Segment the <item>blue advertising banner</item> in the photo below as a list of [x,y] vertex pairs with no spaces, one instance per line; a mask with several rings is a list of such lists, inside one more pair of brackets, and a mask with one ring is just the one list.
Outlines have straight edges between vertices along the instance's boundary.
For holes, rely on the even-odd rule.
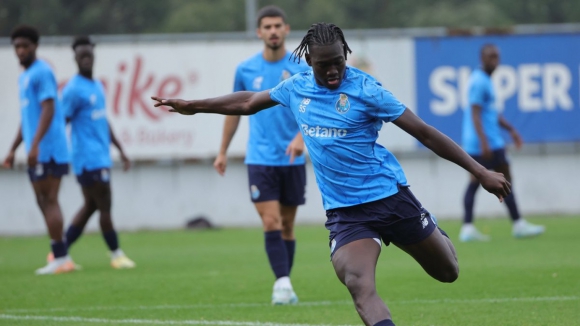
[[492,78],[496,94],[496,105],[506,118],[520,132],[525,142],[557,142],[580,141],[580,34],[548,34],[544,35],[520,35],[426,38],[417,38],[415,42],[416,63],[417,111],[420,117],[461,144],[461,122],[463,115],[463,110],[467,105],[467,90],[469,77],[472,71],[480,66],[479,59],[480,48],[487,43],[495,44],[500,50],[500,65],[493,74]]

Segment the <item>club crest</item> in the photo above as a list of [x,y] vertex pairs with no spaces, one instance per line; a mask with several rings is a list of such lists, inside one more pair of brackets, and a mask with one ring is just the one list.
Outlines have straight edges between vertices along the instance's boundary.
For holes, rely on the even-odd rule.
[[289,71],[285,70],[283,70],[280,78],[280,82],[281,82],[291,77],[291,75]]
[[251,185],[250,190],[251,195],[252,199],[256,200],[257,199],[260,197],[260,191],[256,185]]
[[335,107],[337,111],[338,112],[342,114],[343,114],[349,111],[350,107],[350,103],[346,94],[340,94],[339,98],[336,103]]

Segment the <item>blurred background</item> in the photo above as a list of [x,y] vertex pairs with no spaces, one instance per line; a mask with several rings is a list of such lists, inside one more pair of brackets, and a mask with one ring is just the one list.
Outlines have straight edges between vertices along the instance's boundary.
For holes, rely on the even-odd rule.
[[[282,1],[232,0],[115,0],[0,0],[0,97],[4,100],[0,110],[0,156],[7,153],[20,121],[17,82],[21,69],[10,43],[9,34],[17,24],[25,23],[37,27],[41,34],[38,56],[51,64],[61,87],[77,70],[70,45],[73,35],[89,34],[97,44],[95,74],[106,86],[109,120],[134,164],[133,169],[124,174],[118,165],[113,170],[112,182],[114,198],[113,217],[120,230],[180,228],[192,217],[205,216],[219,226],[258,226],[261,222],[250,201],[243,157],[248,134],[247,118],[243,121],[230,148],[230,160],[226,177],[220,177],[211,166],[220,146],[223,117],[208,115],[191,117],[175,116],[153,107],[149,95],[198,99],[231,93],[236,65],[264,47],[255,35],[255,13],[262,6],[275,3],[286,11],[292,32],[285,46],[292,52],[310,25],[320,21],[332,22],[343,28],[353,53],[347,62],[372,74],[390,91],[423,119],[456,140],[460,140],[462,111],[466,103],[466,87],[470,72],[479,66],[479,48],[486,43],[497,43],[502,55],[502,64],[494,74],[499,108],[521,133],[526,143],[521,152],[510,148],[515,193],[524,214],[580,214],[580,174],[576,171],[580,162],[580,1],[534,0],[429,1],[425,0],[286,0]],[[439,218],[460,218],[462,211],[462,196],[469,176],[460,168],[435,156],[393,125],[384,125],[378,141],[395,153],[402,164],[414,192],[424,205]],[[26,174],[23,149],[21,145],[15,170],[0,170],[0,234],[44,234],[45,228]],[[326,219],[312,169],[308,163],[307,204],[299,209],[297,223],[322,225]],[[60,198],[66,220],[70,220],[83,199],[73,175],[63,178]],[[505,216],[505,208],[492,196],[480,190],[476,204],[476,215],[487,217]],[[94,219],[88,227],[97,230],[97,223]]]

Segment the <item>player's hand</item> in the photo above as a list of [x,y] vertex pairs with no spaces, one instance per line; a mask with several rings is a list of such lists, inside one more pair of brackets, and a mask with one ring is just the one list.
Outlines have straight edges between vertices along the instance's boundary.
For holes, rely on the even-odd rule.
[[478,179],[484,189],[491,193],[495,195],[499,198],[500,202],[511,193],[511,184],[508,182],[503,174],[487,170],[486,169]]
[[37,165],[39,152],[38,146],[32,146],[28,154],[28,158],[27,163],[28,163],[28,167],[33,168]]
[[15,153],[12,151],[10,151],[6,157],[2,165],[3,167],[8,169],[12,168],[14,163]]
[[514,142],[514,144],[517,150],[521,149],[523,145],[523,141],[521,137],[517,131],[513,130],[510,133],[511,136]]
[[227,167],[227,157],[225,154],[221,154],[220,152],[214,161],[213,166],[216,171],[222,176],[224,175]]
[[131,163],[127,156],[123,153],[120,154],[123,165],[123,171],[125,171],[125,172],[129,170],[131,166]]
[[295,157],[300,156],[304,153],[304,142],[301,133],[298,133],[297,135],[288,146],[286,150],[286,155],[290,155],[290,163],[294,162]]
[[168,110],[170,111],[168,112],[175,112],[179,113],[183,115],[192,115],[195,113],[188,110],[187,109],[187,101],[186,101],[179,99],[166,99],[154,96],[150,98],[156,101],[157,101],[154,105],[155,107],[164,106],[168,106],[172,108]]

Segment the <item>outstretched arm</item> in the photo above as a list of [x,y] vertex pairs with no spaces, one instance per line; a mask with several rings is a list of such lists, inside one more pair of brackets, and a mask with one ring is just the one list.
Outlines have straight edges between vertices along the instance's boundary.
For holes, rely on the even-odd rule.
[[486,190],[495,195],[502,201],[511,191],[510,184],[501,173],[489,171],[478,163],[472,158],[459,146],[449,138],[433,127],[427,124],[407,108],[402,115],[392,122],[414,137],[436,154],[441,157],[457,164],[474,175]]
[[170,112],[175,112],[186,115],[192,115],[198,113],[213,113],[225,115],[250,115],[279,104],[270,98],[269,90],[257,92],[242,91],[218,97],[200,100],[195,100],[187,101],[179,99],[167,99],[156,97],[150,97],[157,102],[153,104],[155,107],[164,106],[171,106]]
[[110,123],[107,121],[108,122],[110,135],[111,142],[118,150],[120,154],[121,159],[123,163],[123,170],[127,172],[130,168],[130,161],[126,155],[123,149],[121,144],[116,137],[114,133]]

